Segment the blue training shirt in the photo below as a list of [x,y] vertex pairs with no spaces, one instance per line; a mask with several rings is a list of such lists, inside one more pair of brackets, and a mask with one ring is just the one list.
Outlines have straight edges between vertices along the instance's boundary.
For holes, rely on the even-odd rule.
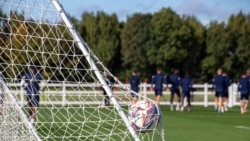
[[180,87],[181,87],[183,92],[190,92],[194,89],[192,87],[193,83],[192,78],[188,76],[184,77],[180,82]]
[[131,76],[130,76],[129,80],[130,86],[133,91],[138,92],[139,90],[140,81],[140,77],[136,75],[135,76],[133,75]]
[[225,78],[221,75],[216,75],[213,80],[213,87],[216,92],[223,92],[225,89],[226,83],[225,82]]
[[181,79],[179,75],[177,74],[174,74],[170,75],[169,81],[171,82],[168,82],[172,85],[171,90],[175,90],[178,89]]
[[152,80],[151,84],[154,85],[156,90],[162,90],[164,82],[165,84],[166,82],[166,78],[161,72],[160,74],[156,74],[152,76]]
[[248,77],[243,77],[245,78],[241,78],[239,81],[238,87],[238,91],[242,94],[248,94],[250,91],[250,81]]
[[26,73],[23,78],[27,84],[26,90],[27,94],[38,94],[40,87],[39,85],[40,81],[44,80],[43,79],[40,73],[32,74],[34,73]]
[[228,92],[228,89],[232,82],[229,76],[224,76],[225,82],[225,91]]

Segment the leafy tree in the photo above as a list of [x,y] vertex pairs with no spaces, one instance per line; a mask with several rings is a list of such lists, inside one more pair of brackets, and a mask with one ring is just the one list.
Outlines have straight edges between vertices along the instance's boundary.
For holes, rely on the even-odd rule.
[[151,21],[153,38],[153,46],[149,49],[147,53],[149,60],[150,64],[157,66],[163,67],[164,68],[168,71],[170,71],[172,67],[180,67],[187,56],[188,54],[186,48],[190,43],[191,38],[192,38],[190,33],[191,31],[183,22],[179,16],[173,11],[169,8],[165,9],[165,8],[154,14]]
[[[229,51],[231,60],[230,61],[232,65],[230,66],[229,71],[234,79],[237,80],[246,69],[249,68],[250,64],[249,58],[250,54],[248,50],[250,49],[250,36],[249,38],[250,30],[250,20],[249,15],[246,15],[244,14],[240,11],[239,13],[235,15],[231,15],[228,21],[227,28],[229,35],[230,49]],[[227,62],[229,62],[228,59]],[[238,69],[233,69],[236,68]]]
[[119,23],[116,15],[115,14],[109,15],[103,12],[97,12],[96,15],[93,13],[84,13],[82,16],[82,20],[80,24],[81,32],[80,32],[82,36],[86,41],[90,47],[100,60],[107,66],[112,70],[114,62],[115,55],[119,48],[120,43],[119,36]]
[[123,68],[128,68],[124,71],[127,77],[128,76],[130,75],[132,70],[137,70],[140,74],[140,76],[145,77],[150,72],[150,68],[146,54],[147,50],[152,46],[151,31],[150,23],[151,19],[151,14],[144,14],[136,13],[128,18],[122,30],[121,35],[122,46],[121,51],[123,64]]
[[194,77],[198,77],[198,80],[195,81],[200,81],[203,79],[201,73],[202,69],[201,68],[201,61],[205,56],[205,44],[204,46],[205,38],[205,28],[202,24],[202,23],[197,20],[196,17],[192,16],[183,16],[182,19],[184,20],[184,24],[190,29],[190,33],[191,37],[189,41],[186,43],[186,47],[187,55],[182,64],[181,69],[184,72],[188,72]]
[[206,37],[206,51],[207,55],[202,62],[202,66],[203,70],[209,79],[213,79],[212,78],[218,68],[229,68],[231,64],[227,62],[224,61],[229,59],[227,59],[229,53],[228,50],[230,48],[229,35],[226,30],[225,27],[226,26],[225,23],[223,23],[211,22],[208,29],[207,28]]

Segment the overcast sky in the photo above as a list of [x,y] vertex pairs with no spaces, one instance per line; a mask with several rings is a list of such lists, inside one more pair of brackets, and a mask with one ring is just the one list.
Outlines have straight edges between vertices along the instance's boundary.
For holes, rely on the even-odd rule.
[[250,0],[60,0],[60,1],[67,13],[79,19],[80,19],[82,13],[87,11],[90,12],[103,11],[109,14],[116,13],[120,21],[126,21],[127,16],[131,15],[136,12],[145,13],[153,13],[158,11],[164,7],[170,7],[176,12],[181,15],[185,14],[188,15],[193,15],[197,17],[204,25],[208,24],[211,20],[222,21],[227,20],[230,15],[238,13],[240,10],[247,14],[250,13]]

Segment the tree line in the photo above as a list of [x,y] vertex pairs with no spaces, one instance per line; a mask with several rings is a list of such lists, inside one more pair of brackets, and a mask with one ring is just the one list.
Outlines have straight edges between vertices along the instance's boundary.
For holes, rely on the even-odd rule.
[[[81,19],[77,19],[72,16],[70,17],[80,34],[96,55],[113,74],[119,77],[121,81],[125,81],[125,78],[129,76],[134,69],[138,72],[142,79],[151,79],[151,75],[155,72],[156,68],[160,67],[166,75],[170,74],[173,68],[179,68],[182,74],[189,72],[196,81],[198,83],[210,82],[215,73],[218,68],[224,69],[232,79],[237,80],[246,69],[250,67],[250,63],[249,59],[250,53],[250,14],[246,14],[240,11],[236,14],[232,14],[226,22],[211,21],[208,25],[204,25],[194,16],[178,14],[170,8],[164,8],[152,14],[136,13],[128,16],[126,21],[120,22],[116,14],[108,14],[102,11],[99,11],[95,13],[87,12],[82,13]],[[47,51],[53,51],[52,45],[58,43],[57,40],[45,42],[39,38],[35,38],[28,41],[32,44],[43,42],[44,46],[48,47]],[[0,45],[5,45],[8,40],[5,36],[0,34],[1,41]],[[63,48],[57,48],[62,49],[70,50],[65,41],[61,41]],[[53,34],[53,27],[48,36],[61,36]],[[37,60],[41,60],[42,55],[38,53]],[[43,34],[42,28],[35,31]],[[53,62],[53,64],[44,64],[56,66],[58,62]],[[22,26],[13,22],[14,27]],[[22,14],[16,14],[16,17],[22,17]],[[0,57],[7,59],[8,55]],[[17,41],[20,48],[23,46]],[[64,35],[69,37],[69,32]],[[18,40],[25,40],[20,37]],[[63,64],[70,64],[70,61]],[[47,60],[44,63],[51,61]],[[9,26],[7,30],[11,28]]]
[[207,25],[203,25],[195,16],[185,15],[179,15],[170,8],[164,8],[153,14],[148,14],[136,13],[128,17],[125,22],[119,22],[116,14],[109,15],[101,11],[94,13],[83,13],[80,20],[74,20],[81,35],[91,47],[95,53],[113,73],[124,79],[129,76],[132,70],[137,70],[142,78],[150,79],[156,68],[161,67],[166,75],[170,74],[173,68],[179,68],[182,74],[189,72],[195,78],[197,82],[210,82],[215,73],[218,68],[222,68],[226,72],[236,81],[246,69],[250,67],[250,14],[245,14],[240,11],[236,14],[232,14],[225,22],[212,21]]

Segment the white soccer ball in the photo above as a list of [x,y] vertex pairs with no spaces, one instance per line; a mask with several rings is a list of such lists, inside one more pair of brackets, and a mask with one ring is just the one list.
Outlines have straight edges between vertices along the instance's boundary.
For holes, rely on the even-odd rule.
[[154,130],[157,126],[160,120],[161,116],[159,108],[156,104],[150,101],[139,101],[129,107],[128,114],[128,118],[132,127],[135,131],[146,132],[148,132]]

